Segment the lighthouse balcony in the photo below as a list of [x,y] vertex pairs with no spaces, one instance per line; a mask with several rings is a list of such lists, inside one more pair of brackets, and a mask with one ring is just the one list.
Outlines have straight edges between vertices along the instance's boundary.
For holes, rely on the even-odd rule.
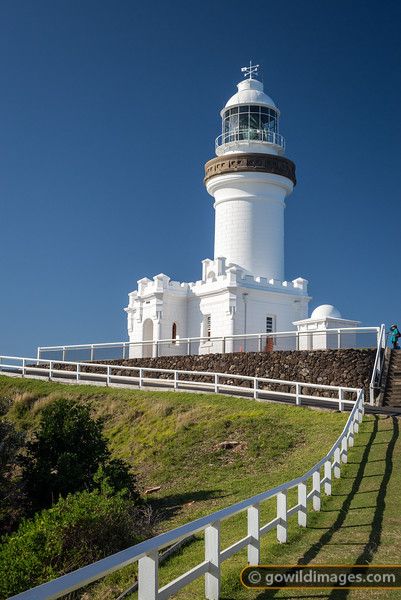
[[266,152],[280,155],[284,153],[285,149],[285,140],[283,136],[276,132],[264,129],[246,128],[225,132],[216,138],[215,144],[217,156],[232,152]]

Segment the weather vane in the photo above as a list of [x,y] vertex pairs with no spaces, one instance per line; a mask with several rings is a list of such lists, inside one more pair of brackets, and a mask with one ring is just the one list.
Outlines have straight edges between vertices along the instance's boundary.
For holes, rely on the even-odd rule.
[[240,71],[244,73],[244,77],[249,77],[249,79],[252,79],[252,75],[255,74],[257,74],[259,66],[260,65],[252,65],[252,61],[250,61],[249,67],[242,67]]

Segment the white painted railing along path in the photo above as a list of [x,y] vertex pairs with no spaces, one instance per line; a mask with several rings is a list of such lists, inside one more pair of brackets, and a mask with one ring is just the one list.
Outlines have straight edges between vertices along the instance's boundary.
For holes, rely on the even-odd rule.
[[[288,520],[297,514],[298,526],[307,527],[307,513],[310,502],[314,511],[320,511],[322,487],[326,496],[331,494],[333,476],[338,479],[341,474],[341,463],[347,463],[348,449],[354,445],[354,436],[358,431],[364,412],[364,401],[363,390],[353,389],[356,399],[343,431],[330,450],[321,460],[305,473],[288,482],[155,537],[49,582],[12,597],[16,600],[47,600],[59,598],[68,593],[86,586],[130,564],[138,563],[138,600],[165,600],[201,576],[205,576],[205,588],[204,597],[209,600],[217,600],[220,596],[221,564],[246,547],[248,564],[261,564],[260,543],[262,536],[275,529],[278,542],[283,543],[287,542]],[[204,560],[177,578],[159,588],[158,574],[159,551],[194,534],[204,534]],[[220,527],[222,522],[233,516],[245,512],[247,519],[247,534],[228,547],[222,549],[220,538]],[[273,500],[276,504],[276,517],[267,523],[261,524],[261,504]],[[297,488],[297,503],[293,506],[288,506],[288,491]],[[341,388],[336,388],[340,398]]]
[[[84,384],[93,383],[98,385],[131,387],[141,389],[147,386],[165,388],[176,390],[183,389],[207,391],[215,393],[233,393],[256,399],[271,399],[294,400],[296,405],[301,405],[302,401],[313,402],[338,403],[338,407],[341,412],[346,405],[353,405],[355,401],[345,397],[356,393],[356,388],[343,387],[241,375],[200,371],[164,369],[95,363],[81,363],[69,361],[57,361],[24,357],[0,356],[0,373],[7,375],[19,375],[23,377],[41,378],[64,383]],[[323,394],[306,394],[303,390],[321,390]],[[116,372],[126,371],[126,375],[117,374]],[[202,378],[202,381],[193,380],[192,377]],[[273,389],[281,386],[286,389],[281,390]]]

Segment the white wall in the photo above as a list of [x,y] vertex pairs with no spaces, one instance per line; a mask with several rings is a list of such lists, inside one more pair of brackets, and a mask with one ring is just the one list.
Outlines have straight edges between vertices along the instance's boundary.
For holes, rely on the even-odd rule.
[[245,172],[243,173],[230,173],[214,177],[207,182],[208,192],[215,197],[215,241],[214,258],[225,257],[227,262],[236,264],[252,275],[284,280],[284,218],[285,198],[292,191],[293,185],[291,181],[284,177],[268,173],[259,173]]

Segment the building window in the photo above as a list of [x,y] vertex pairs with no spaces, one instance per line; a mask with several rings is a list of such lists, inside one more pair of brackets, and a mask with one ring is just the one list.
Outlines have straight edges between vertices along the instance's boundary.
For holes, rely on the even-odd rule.
[[[275,330],[275,317],[273,316],[266,316],[265,326],[265,330],[267,334],[272,334]],[[272,352],[274,348],[274,346],[276,342],[275,338],[271,336],[266,336],[266,339],[265,352]]]
[[211,315],[206,315],[204,319],[204,337],[206,337],[208,339],[212,338],[211,337]]
[[266,318],[265,331],[267,333],[272,333],[274,330],[274,317],[270,316],[267,316]]
[[172,343],[175,344],[177,339],[177,324],[174,322],[172,326],[172,333],[171,337],[172,339]]
[[271,133],[278,133],[279,129],[278,124],[278,112],[272,108],[253,105],[242,105],[240,106],[227,109],[223,116],[223,142],[226,143],[231,141],[244,140],[256,140],[269,142],[275,138],[271,138]]

